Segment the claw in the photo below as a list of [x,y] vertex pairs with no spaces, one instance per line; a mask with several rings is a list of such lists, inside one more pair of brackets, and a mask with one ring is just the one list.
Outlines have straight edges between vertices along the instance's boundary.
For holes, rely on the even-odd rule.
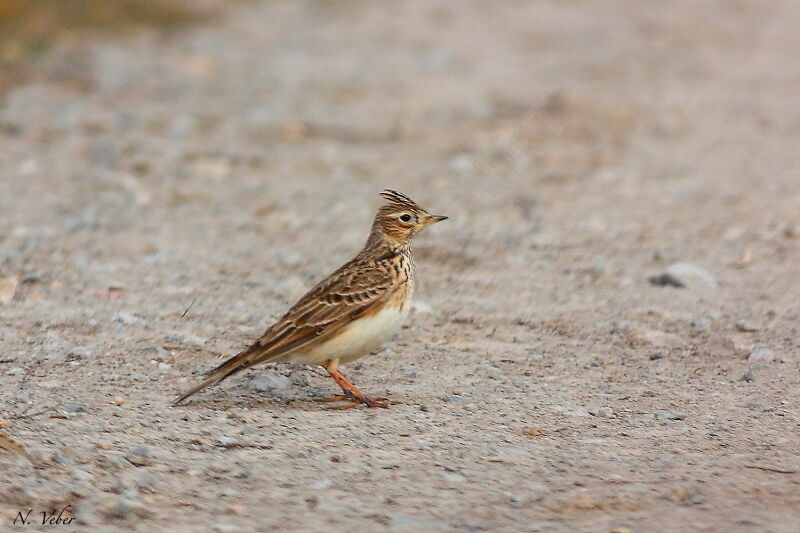
[[365,397],[360,401],[369,407],[376,407],[387,408],[392,403],[387,400],[382,398],[380,399],[376,399]]
[[329,403],[343,401],[353,401],[353,395],[334,395],[334,396],[318,400],[319,401],[325,403]]

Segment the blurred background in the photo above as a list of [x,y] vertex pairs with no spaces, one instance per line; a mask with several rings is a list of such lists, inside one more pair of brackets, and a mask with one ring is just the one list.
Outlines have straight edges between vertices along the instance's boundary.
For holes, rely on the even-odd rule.
[[[795,0],[741,1],[527,0],[483,1],[177,0],[0,0],[0,429],[0,459],[15,474],[0,484],[9,517],[23,507],[72,505],[85,525],[126,529],[141,523],[192,531],[196,520],[242,530],[490,530],[625,531],[795,531],[797,521],[800,277],[800,66],[796,47],[800,5]],[[415,241],[419,304],[388,357],[364,358],[349,371],[363,389],[404,402],[375,417],[360,410],[329,418],[311,400],[329,392],[323,377],[287,367],[235,380],[181,411],[164,407],[175,392],[251,339],[310,286],[359,250],[384,187],[400,190],[450,221],[427,230]],[[28,459],[10,458],[11,441],[24,443]]]

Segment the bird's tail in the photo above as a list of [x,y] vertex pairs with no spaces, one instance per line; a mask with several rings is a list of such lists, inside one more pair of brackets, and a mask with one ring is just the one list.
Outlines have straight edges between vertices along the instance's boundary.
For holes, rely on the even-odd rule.
[[208,386],[219,382],[231,375],[241,370],[248,368],[257,362],[258,360],[252,356],[264,349],[259,343],[256,343],[245,350],[233,356],[208,373],[206,378],[202,382],[185,392],[173,401],[171,405],[175,406],[179,404],[189,397]]

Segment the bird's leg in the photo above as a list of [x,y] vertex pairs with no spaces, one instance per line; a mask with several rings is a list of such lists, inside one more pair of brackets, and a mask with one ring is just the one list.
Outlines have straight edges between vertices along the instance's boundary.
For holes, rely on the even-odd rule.
[[329,373],[331,377],[343,391],[344,395],[335,396],[326,400],[327,402],[340,401],[349,401],[349,403],[338,408],[345,409],[351,408],[363,403],[369,407],[381,407],[386,408],[391,403],[382,399],[369,398],[345,377],[338,369],[338,360],[327,361],[322,365]]

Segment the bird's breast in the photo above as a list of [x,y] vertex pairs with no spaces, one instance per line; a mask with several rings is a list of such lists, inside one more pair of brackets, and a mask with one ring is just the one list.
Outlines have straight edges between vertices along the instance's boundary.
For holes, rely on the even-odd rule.
[[356,319],[344,328],[340,333],[309,352],[302,354],[297,354],[293,359],[309,363],[318,363],[328,359],[338,359],[344,363],[354,360],[375,351],[395,336],[406,320],[409,312],[411,295],[410,291],[402,291],[402,294],[395,295],[379,308]]

